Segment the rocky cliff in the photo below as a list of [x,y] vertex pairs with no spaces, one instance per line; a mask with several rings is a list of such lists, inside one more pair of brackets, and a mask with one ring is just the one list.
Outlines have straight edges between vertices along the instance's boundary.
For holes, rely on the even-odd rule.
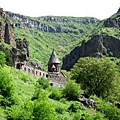
[[83,29],[76,25],[74,24],[79,24],[88,25],[88,26],[92,24],[95,25],[99,22],[99,20],[95,18],[82,18],[68,17],[64,17],[48,16],[40,17],[36,18],[32,18],[18,14],[7,12],[6,13],[10,18],[15,20],[16,22],[15,21],[14,25],[19,28],[23,28],[24,29],[26,25],[29,28],[35,28],[41,31],[55,33],[70,33],[77,34],[81,33],[80,34],[85,32],[84,29]]
[[118,14],[119,10],[118,9],[117,15],[116,13],[113,18],[113,15],[112,17],[105,20],[102,25],[102,29],[101,29],[94,33],[96,34],[93,33],[89,39],[89,40],[82,41],[81,45],[80,45],[76,47],[67,55],[63,58],[63,62],[62,69],[70,70],[74,65],[80,57],[102,57],[103,55],[108,56],[110,56],[120,58],[120,26],[120,15]]
[[12,23],[11,23],[9,19],[6,15],[2,8],[0,8],[0,50],[4,51],[6,55],[8,65],[12,65],[13,66],[16,60],[17,61],[23,61],[27,60],[27,56],[28,58],[29,56],[28,41],[26,39],[22,40],[20,39],[16,39],[16,37],[14,33],[14,28]]

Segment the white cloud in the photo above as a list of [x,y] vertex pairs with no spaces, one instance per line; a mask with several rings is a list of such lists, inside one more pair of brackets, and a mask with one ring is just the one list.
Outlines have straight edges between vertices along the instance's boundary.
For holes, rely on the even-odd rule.
[[120,0],[0,0],[0,7],[1,7],[5,10],[9,11],[26,15],[33,16],[43,16],[48,15],[65,16],[75,16],[80,17],[87,16],[96,17],[100,19],[102,19],[106,18],[110,16],[116,12],[120,6]]

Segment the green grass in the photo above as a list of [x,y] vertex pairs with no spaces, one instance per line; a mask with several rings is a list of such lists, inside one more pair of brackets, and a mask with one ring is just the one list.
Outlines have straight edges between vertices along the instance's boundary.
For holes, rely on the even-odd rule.
[[34,91],[34,87],[36,86],[34,86],[38,78],[36,78],[22,71],[18,70],[14,68],[8,67],[9,70],[11,74],[14,81],[14,84],[16,89],[15,89],[18,96],[24,101],[30,99],[33,95]]

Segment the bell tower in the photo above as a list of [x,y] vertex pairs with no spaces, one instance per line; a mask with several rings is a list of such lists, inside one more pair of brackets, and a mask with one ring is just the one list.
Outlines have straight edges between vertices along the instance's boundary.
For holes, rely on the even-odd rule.
[[48,72],[60,73],[61,69],[60,71],[60,62],[54,50],[53,48],[53,50],[48,63]]

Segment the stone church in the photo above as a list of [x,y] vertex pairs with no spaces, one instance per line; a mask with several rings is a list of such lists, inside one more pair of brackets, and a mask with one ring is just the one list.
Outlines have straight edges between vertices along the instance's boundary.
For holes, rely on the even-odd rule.
[[15,66],[16,68],[26,72],[37,77],[45,77],[49,79],[51,83],[51,85],[55,86],[56,87],[60,87],[64,86],[64,83],[65,85],[67,79],[66,77],[61,71],[60,61],[59,60],[54,49],[53,50],[48,62],[48,70],[47,72],[42,70],[42,69],[39,63],[30,62],[24,61],[22,62],[18,60],[20,59],[16,59]]
[[61,70],[60,62],[54,50],[53,48],[53,50],[48,63],[48,70],[47,74],[48,72],[48,77],[51,81],[53,84],[53,86],[59,86],[57,87],[64,86],[65,82],[66,84],[66,79],[67,79],[63,73],[62,74]]

